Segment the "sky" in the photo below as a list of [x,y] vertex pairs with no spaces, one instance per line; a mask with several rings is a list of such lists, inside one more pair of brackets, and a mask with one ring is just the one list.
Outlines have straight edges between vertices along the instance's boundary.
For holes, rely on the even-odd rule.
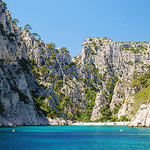
[[65,47],[69,50],[72,57],[77,56],[81,52],[82,48],[82,43],[86,38],[91,37],[107,37],[115,41],[145,41],[150,42],[150,0],[4,0],[5,3],[7,3],[8,10],[11,11],[12,18],[18,18],[19,22],[18,26],[24,28],[25,24],[30,24],[32,28],[31,32],[35,32],[39,34],[43,40],[47,43],[54,42],[58,48]]

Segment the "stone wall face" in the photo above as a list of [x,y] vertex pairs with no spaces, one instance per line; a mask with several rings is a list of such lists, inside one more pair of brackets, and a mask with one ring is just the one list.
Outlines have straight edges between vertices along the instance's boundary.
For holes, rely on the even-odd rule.
[[[44,42],[40,39],[36,39],[30,31],[19,29],[16,24],[12,20],[10,12],[6,10],[6,7],[1,0],[0,1],[0,105],[1,109],[0,114],[0,125],[37,125],[62,124],[67,124],[66,117],[68,113],[72,114],[74,118],[78,116],[76,111],[80,111],[84,113],[88,112],[88,116],[93,121],[102,118],[101,110],[107,105],[113,113],[113,114],[120,118],[125,115],[128,118],[132,118],[131,126],[136,126],[140,125],[145,126],[149,126],[149,105],[142,105],[136,116],[133,116],[132,111],[133,111],[134,95],[136,93],[136,89],[131,87],[132,76],[134,72],[138,72],[138,74],[142,74],[148,71],[147,65],[150,65],[150,43],[142,42],[118,42],[105,38],[88,38],[83,42],[82,51],[77,57],[72,58],[67,50],[54,48]],[[48,107],[48,111],[55,110],[56,115],[54,121],[45,115],[41,107]],[[38,97],[42,97],[43,104],[39,108],[36,101]],[[57,91],[56,84],[59,81],[63,83]],[[117,111],[113,112],[115,108]],[[142,120],[141,117],[145,117]]]

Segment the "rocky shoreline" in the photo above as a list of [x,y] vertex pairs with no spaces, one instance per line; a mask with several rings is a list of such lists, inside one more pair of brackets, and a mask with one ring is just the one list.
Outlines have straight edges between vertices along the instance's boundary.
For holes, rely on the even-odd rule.
[[140,109],[138,110],[135,116],[134,116],[129,124],[129,126],[134,127],[150,127],[150,110],[149,112],[150,108],[150,102],[149,104],[145,104],[141,105]]
[[7,127],[22,126],[57,126],[68,125],[68,121],[63,118],[58,118],[52,119],[48,117],[46,117],[45,120],[41,120],[38,122],[34,124],[35,123],[25,123],[19,122],[13,121],[15,122],[11,121],[7,121],[3,119],[4,120],[0,120],[0,127]]

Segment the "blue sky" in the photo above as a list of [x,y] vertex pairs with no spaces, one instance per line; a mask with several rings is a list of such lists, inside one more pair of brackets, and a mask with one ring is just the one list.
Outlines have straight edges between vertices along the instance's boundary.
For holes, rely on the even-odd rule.
[[13,18],[17,18],[20,22],[19,22],[18,26],[24,27],[26,23],[32,25],[32,32],[38,33],[46,43],[55,42],[56,46],[60,48],[64,46],[69,50],[72,57],[77,55],[81,52],[82,46],[81,48],[82,43],[86,38],[91,37],[107,37],[115,41],[146,41],[150,42],[150,0],[4,0],[7,4],[8,8],[11,12]]

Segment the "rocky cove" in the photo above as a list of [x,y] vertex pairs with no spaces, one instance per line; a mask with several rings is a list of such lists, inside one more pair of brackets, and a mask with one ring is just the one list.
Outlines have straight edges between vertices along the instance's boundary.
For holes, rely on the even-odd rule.
[[71,58],[68,50],[64,47],[58,49],[54,43],[45,43],[37,33],[31,33],[29,24],[23,29],[18,27],[15,19],[12,19],[11,14],[7,9],[5,3],[0,0],[0,126],[27,125],[63,125],[68,124],[68,120],[73,120],[86,122],[93,121],[97,122],[118,121],[130,121],[129,126],[137,126],[150,127],[150,108],[149,104],[150,78],[150,43],[146,42],[116,42],[105,37],[103,38],[87,38],[83,43],[81,52],[78,56]]

